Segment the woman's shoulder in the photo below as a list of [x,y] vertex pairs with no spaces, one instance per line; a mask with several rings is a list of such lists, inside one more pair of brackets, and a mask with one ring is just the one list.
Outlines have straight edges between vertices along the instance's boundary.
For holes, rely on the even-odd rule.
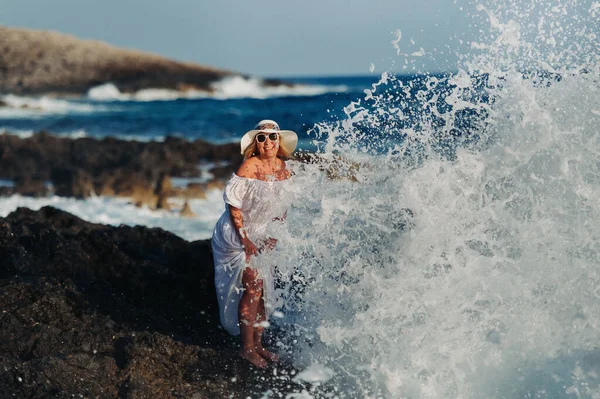
[[282,168],[287,168],[287,164],[286,160],[278,157],[278,159],[277,157],[279,163]]
[[[261,164],[259,159],[253,156],[252,158],[246,159],[240,166],[234,176],[234,178],[242,178],[261,181],[271,181],[273,180],[264,178],[265,174],[264,170],[261,171]],[[277,181],[286,180],[290,178],[291,174],[287,167],[286,162],[278,157],[279,168],[274,171]]]
[[243,161],[235,174],[240,177],[251,178],[255,178],[258,168],[258,161],[254,156]]

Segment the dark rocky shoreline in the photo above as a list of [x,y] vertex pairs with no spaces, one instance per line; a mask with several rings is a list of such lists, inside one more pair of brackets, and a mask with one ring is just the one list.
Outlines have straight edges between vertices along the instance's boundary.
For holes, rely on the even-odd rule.
[[[145,142],[122,140],[111,138],[98,139],[90,138],[61,138],[45,132],[39,132],[25,139],[9,134],[0,135],[0,178],[14,182],[13,187],[0,187],[0,195],[18,194],[37,197],[53,194],[68,197],[87,198],[93,195],[130,197],[134,203],[151,207],[166,207],[166,199],[175,196],[186,198],[202,198],[206,189],[222,185],[223,181],[233,173],[241,161],[238,143],[216,145],[200,140],[191,142],[181,138],[169,137],[163,142]],[[182,188],[173,188],[169,177],[201,177],[200,163],[218,163],[210,172],[214,176],[205,183],[194,183]]]
[[[0,186],[0,196],[20,195],[38,197],[54,195],[84,199],[94,195],[112,197],[117,196],[130,198],[134,204],[147,206],[152,209],[170,209],[169,198],[176,197],[184,199],[204,198],[206,190],[213,188],[223,188],[225,182],[237,169],[242,160],[238,143],[212,144],[202,140],[189,141],[179,137],[168,137],[162,142],[144,142],[124,140],[108,137],[103,139],[59,137],[43,131],[26,138],[8,134],[0,134],[0,180],[11,181],[12,185]],[[332,179],[344,178],[355,180],[354,175],[361,165],[348,162],[338,156],[329,161],[309,152],[299,152],[293,155],[296,161],[315,164]],[[210,177],[203,183],[191,182],[185,187],[173,187],[171,177],[195,178],[202,177],[201,164],[214,165],[209,169]]]
[[4,397],[29,398],[55,398],[78,397],[102,398],[219,398],[256,396],[269,389],[280,393],[299,392],[300,387],[291,381],[291,369],[280,366],[276,378],[273,370],[258,371],[237,357],[238,343],[220,328],[213,279],[213,267],[209,240],[188,242],[161,229],[140,227],[113,227],[88,223],[68,213],[46,206],[38,211],[21,208],[0,220],[0,389]]

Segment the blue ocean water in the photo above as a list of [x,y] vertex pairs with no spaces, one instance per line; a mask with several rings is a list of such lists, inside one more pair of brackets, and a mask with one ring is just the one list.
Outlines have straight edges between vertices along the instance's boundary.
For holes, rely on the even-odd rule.
[[[236,87],[236,82],[231,83],[227,92],[201,98],[175,98],[159,93],[149,99],[145,97],[103,96],[92,95],[69,99],[39,98],[24,98],[7,95],[3,100],[13,107],[0,109],[0,129],[10,132],[29,133],[43,130],[58,135],[77,137],[85,136],[100,138],[109,136],[137,140],[161,140],[168,136],[183,137],[190,140],[201,139],[214,143],[237,141],[245,131],[251,129],[260,119],[275,119],[282,128],[296,131],[299,135],[299,150],[315,150],[315,135],[310,133],[317,123],[335,123],[349,118],[345,107],[365,96],[364,90],[371,90],[380,79],[379,74],[368,76],[287,78],[283,81],[300,86],[271,91],[258,87],[249,95],[244,88]],[[398,81],[404,84],[414,83],[413,93],[420,89],[419,84],[423,76],[397,76]]]

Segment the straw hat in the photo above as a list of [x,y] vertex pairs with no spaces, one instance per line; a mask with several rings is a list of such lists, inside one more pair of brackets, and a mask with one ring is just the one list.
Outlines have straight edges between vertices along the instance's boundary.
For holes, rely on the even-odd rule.
[[297,134],[290,130],[280,130],[279,126],[274,120],[262,120],[256,124],[253,130],[248,131],[241,139],[241,153],[244,154],[244,150],[253,142],[258,133],[278,133],[280,137],[280,146],[289,154],[293,153],[297,145],[298,139]]

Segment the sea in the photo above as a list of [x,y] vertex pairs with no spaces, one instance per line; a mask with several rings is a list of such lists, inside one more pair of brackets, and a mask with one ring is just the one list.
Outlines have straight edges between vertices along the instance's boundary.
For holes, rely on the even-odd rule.
[[[10,106],[0,108],[0,131],[26,137],[42,129],[59,136],[160,140],[173,136],[219,143],[235,142],[260,119],[272,119],[299,134],[299,150],[319,154],[320,164],[290,163],[294,173],[287,229],[280,232],[277,253],[281,300],[273,325],[282,331],[275,347],[301,371],[296,377],[305,387],[287,398],[600,398],[600,46],[600,3],[596,1],[504,1],[469,3],[465,8],[482,35],[461,45],[455,69],[439,73],[419,72],[419,57],[444,57],[442,52],[411,51],[413,44],[398,31],[389,49],[398,59],[395,69],[373,70],[364,76],[285,78],[296,86],[264,87],[258,78],[232,78],[215,85],[213,93],[177,93],[160,89],[124,94],[108,81],[79,98],[22,97],[6,93],[0,99]],[[197,217],[184,219],[175,211],[156,211],[131,205],[127,199],[95,197],[89,199],[8,197],[0,199],[0,217],[23,205],[35,209],[51,204],[95,223],[159,226],[189,240],[207,239],[224,208],[221,191],[216,189],[190,204]],[[269,389],[262,397],[283,397]]]

